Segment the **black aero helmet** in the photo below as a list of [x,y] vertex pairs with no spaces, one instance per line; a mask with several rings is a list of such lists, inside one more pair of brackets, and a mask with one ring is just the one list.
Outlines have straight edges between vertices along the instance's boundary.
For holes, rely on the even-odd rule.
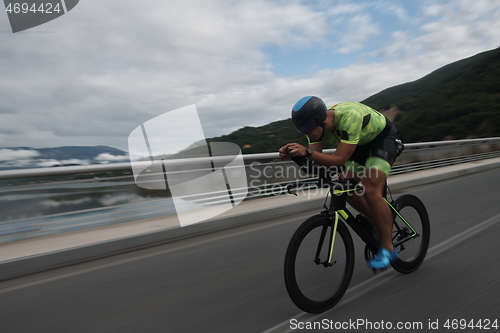
[[307,96],[302,98],[293,106],[292,111],[292,118],[294,125],[299,132],[303,133],[307,133],[309,132],[318,126],[322,125],[325,120],[327,116],[327,108],[323,100],[317,97],[313,96]]

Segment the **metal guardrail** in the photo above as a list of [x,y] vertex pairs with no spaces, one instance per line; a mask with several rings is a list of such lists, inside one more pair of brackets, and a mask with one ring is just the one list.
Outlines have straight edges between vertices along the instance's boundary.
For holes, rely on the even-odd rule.
[[[131,169],[131,163],[113,163],[109,164],[103,164],[44,168],[22,169],[6,170],[0,171],[0,179],[9,179],[37,177],[72,174],[102,172],[128,170]],[[462,140],[441,141],[405,144],[405,150],[401,156],[409,155],[407,152],[425,149],[448,148],[453,147],[457,148],[485,144],[494,145],[498,145],[500,151],[500,137],[495,137],[491,138],[486,138]],[[222,162],[232,160],[234,157],[224,156],[219,157],[203,158],[190,158],[171,160],[164,160],[164,163],[174,165],[186,165],[201,162],[205,162],[209,160]],[[257,154],[246,154],[242,155],[245,161],[258,160],[267,160],[280,159],[278,153],[261,153]],[[335,149],[327,149],[323,152],[333,154]],[[151,162],[142,162],[147,166]]]
[[495,152],[478,153],[478,154],[447,158],[435,160],[413,163],[398,165],[394,166],[391,170],[391,175],[396,175],[406,173],[413,172],[435,168],[458,164],[476,161],[493,158],[500,157],[500,151],[493,151]]
[[[125,222],[133,220],[175,213],[175,208],[172,201],[165,197],[160,199],[151,198],[146,201],[123,204],[114,203],[104,207],[70,211],[54,214],[7,220],[0,223],[0,243],[70,231]],[[399,163],[392,168],[391,175],[399,174],[489,158],[500,157],[500,137],[494,138],[406,144],[404,153],[398,159]],[[131,163],[109,164],[0,171],[0,179],[10,179],[112,171],[131,170]],[[57,182],[29,185],[23,185],[30,194],[37,195],[46,192],[52,186],[61,188],[65,186],[80,187],[91,194],[103,188],[135,187],[133,175],[115,177]],[[295,180],[293,176],[249,183],[248,189],[232,189],[232,196],[237,197],[246,195],[246,200],[279,195],[285,193],[285,185]],[[293,162],[281,161],[277,153],[267,153],[265,154],[251,154],[243,155],[244,162],[268,160],[277,160],[270,163],[247,164],[250,178],[256,174],[268,168],[270,175],[278,168],[295,167]],[[190,201],[206,205],[216,204],[225,193],[211,193],[211,196],[186,198]],[[168,160],[166,162],[179,165],[202,162],[208,159],[188,159]],[[212,161],[231,161],[235,157],[213,157]],[[18,187],[5,187],[4,193],[12,192],[16,197]],[[335,149],[328,149],[325,153],[334,153]],[[431,160],[426,160],[426,156],[430,156]],[[64,188],[62,195],[66,196]],[[144,165],[151,165],[149,161]]]

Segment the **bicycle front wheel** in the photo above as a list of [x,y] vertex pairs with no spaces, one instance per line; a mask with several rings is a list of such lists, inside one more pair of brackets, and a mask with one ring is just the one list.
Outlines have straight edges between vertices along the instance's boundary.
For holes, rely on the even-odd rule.
[[284,271],[285,284],[290,297],[297,307],[306,312],[313,313],[323,312],[333,307],[342,297],[348,288],[354,268],[354,248],[352,238],[345,224],[338,221],[331,261],[329,260],[332,232],[332,220],[328,219],[326,214],[319,214],[308,219],[297,229],[288,246],[285,258]]

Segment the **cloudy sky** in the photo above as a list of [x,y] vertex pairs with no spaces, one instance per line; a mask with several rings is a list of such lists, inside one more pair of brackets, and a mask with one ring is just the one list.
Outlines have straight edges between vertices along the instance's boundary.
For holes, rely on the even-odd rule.
[[417,79],[446,64],[500,46],[500,2],[496,0],[423,0],[337,1],[259,0],[243,1],[225,0],[143,1],[121,0],[82,0],[72,11],[46,24],[16,34],[12,33],[6,13],[0,15],[0,147],[53,147],[65,145],[106,145],[127,150],[127,137],[139,125],[166,112],[192,104],[196,104],[206,138],[226,134],[245,126],[258,126],[289,117],[291,108],[296,101],[305,95],[317,95],[330,104],[347,100],[360,101],[388,87]]

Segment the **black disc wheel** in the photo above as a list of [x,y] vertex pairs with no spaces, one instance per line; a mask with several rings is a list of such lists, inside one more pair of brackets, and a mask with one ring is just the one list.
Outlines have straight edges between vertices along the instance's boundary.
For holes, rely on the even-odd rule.
[[[393,212],[393,233],[392,235],[394,247],[398,250],[399,259],[392,263],[393,268],[398,272],[406,274],[413,272],[421,265],[425,258],[429,246],[430,238],[430,225],[427,211],[420,199],[413,195],[408,194],[398,197],[392,206],[397,210]],[[365,258],[368,260],[373,257],[373,253],[365,246]]]
[[320,214],[310,218],[300,225],[290,241],[285,257],[284,272],[285,284],[290,297],[297,307],[306,312],[317,313],[323,312],[331,308],[342,298],[348,287],[352,276],[354,265],[354,248],[352,238],[346,226],[338,220],[334,241],[333,251],[331,252],[333,220],[328,218],[326,214]]

